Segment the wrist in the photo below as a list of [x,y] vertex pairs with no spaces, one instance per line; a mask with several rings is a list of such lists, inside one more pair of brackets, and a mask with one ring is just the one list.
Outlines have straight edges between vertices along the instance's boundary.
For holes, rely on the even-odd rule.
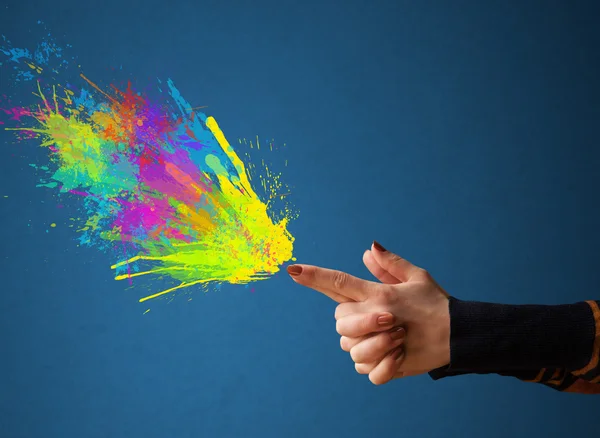
[[438,368],[449,364],[451,357],[451,327],[449,306],[449,302],[448,298],[444,297],[437,307],[436,312],[431,321],[435,321],[435,335],[436,337],[433,344],[436,346],[434,368]]
[[450,306],[450,300],[447,298],[444,300],[443,311],[440,318],[441,324],[440,336],[441,336],[440,342],[441,348],[440,362],[441,366],[450,363],[451,357],[451,322],[449,306]]

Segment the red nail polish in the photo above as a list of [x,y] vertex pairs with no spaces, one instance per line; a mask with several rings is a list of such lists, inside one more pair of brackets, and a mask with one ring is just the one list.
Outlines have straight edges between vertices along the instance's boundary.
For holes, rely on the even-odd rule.
[[392,324],[394,321],[394,316],[390,314],[386,314],[388,315],[383,315],[378,317],[377,321],[379,326],[386,326]]
[[301,266],[297,265],[291,265],[287,267],[287,271],[289,275],[293,276],[297,276],[301,274],[303,269],[302,268]]
[[374,248],[381,252],[386,252],[387,250],[380,244],[376,241],[373,241],[373,244]]
[[390,332],[390,336],[392,340],[397,341],[395,340],[399,340],[405,337],[405,330],[401,327],[399,327],[399,328]]

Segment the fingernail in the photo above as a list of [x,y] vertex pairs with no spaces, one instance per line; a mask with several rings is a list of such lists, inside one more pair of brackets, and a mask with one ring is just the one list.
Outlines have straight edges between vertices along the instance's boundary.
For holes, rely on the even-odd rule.
[[380,244],[376,241],[373,241],[373,244],[374,248],[381,252],[386,252],[387,250]]
[[380,326],[386,326],[392,324],[394,321],[394,316],[390,314],[386,314],[378,317],[377,321]]
[[403,327],[399,327],[399,328],[389,333],[392,340],[397,341],[395,340],[399,340],[405,337],[405,331]]
[[397,360],[402,356],[403,352],[403,348],[401,347],[399,347],[393,354],[393,359],[396,360]]
[[287,271],[289,275],[293,276],[297,276],[301,274],[303,269],[302,268],[301,266],[297,265],[291,265],[287,267]]

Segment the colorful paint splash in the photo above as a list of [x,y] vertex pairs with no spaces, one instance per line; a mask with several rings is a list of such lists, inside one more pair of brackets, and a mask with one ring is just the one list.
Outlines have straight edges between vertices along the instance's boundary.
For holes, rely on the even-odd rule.
[[[20,86],[32,86],[34,98],[30,105],[0,108],[5,116],[5,129],[14,130],[19,140],[33,140],[47,151],[48,164],[36,167],[43,177],[39,185],[56,191],[57,196],[80,199],[82,207],[79,242],[111,252],[116,258],[113,267],[119,280],[151,275],[172,280],[172,286],[149,294],[139,300],[144,301],[195,285],[221,283],[243,284],[268,278],[277,272],[282,264],[293,259],[293,237],[288,230],[289,221],[297,216],[289,206],[275,211],[274,204],[284,199],[289,189],[281,183],[280,175],[272,173],[266,165],[253,174],[229,143],[214,118],[192,109],[171,80],[158,83],[154,94],[135,91],[131,83],[120,88],[113,84],[109,88],[98,85],[79,72],[71,77],[64,73],[74,62],[67,61],[62,50],[53,42],[46,42],[33,51],[13,48],[5,37],[0,52],[5,55],[0,68],[10,68]],[[257,187],[262,189],[262,196],[257,195]]]

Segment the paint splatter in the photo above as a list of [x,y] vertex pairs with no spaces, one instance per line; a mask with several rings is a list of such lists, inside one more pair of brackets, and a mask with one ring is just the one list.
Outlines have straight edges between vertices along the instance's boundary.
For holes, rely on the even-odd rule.
[[227,283],[244,284],[268,278],[280,270],[282,264],[293,259],[293,237],[288,230],[288,223],[298,215],[288,204],[281,206],[290,190],[281,181],[281,175],[273,172],[264,164],[258,168],[250,162],[246,164],[231,146],[215,119],[192,108],[171,80],[157,82],[156,90],[136,91],[131,81],[120,87],[114,84],[109,87],[98,85],[81,73],[69,76],[61,72],[69,67],[62,50],[54,42],[45,42],[33,51],[15,48],[4,38],[2,67],[12,68],[16,81],[25,81],[35,96],[31,105],[11,105],[7,98],[0,112],[6,114],[4,129],[15,131],[19,141],[32,140],[47,152],[47,163],[32,165],[41,176],[38,187],[54,190],[64,204],[75,199],[81,204],[81,217],[71,219],[78,224],[80,244],[93,246],[112,253],[116,280],[153,276],[171,281],[170,287],[154,291],[141,298],[141,302],[193,286]]

